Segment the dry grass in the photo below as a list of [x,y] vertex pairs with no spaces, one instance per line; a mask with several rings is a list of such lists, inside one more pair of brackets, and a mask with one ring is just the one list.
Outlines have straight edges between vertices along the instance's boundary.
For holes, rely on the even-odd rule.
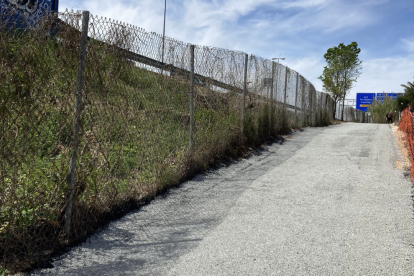
[[[274,105],[270,115],[269,99],[259,95],[262,89],[262,80],[271,70],[271,61],[256,57],[256,63],[250,67],[258,91],[250,90],[246,106],[243,136],[240,132],[242,99],[238,88],[223,93],[207,81],[195,85],[194,128],[194,151],[189,153],[189,77],[184,75],[166,76],[156,70],[129,61],[124,51],[119,50],[122,45],[109,45],[92,40],[88,42],[79,138],[75,195],[70,234],[66,235],[63,230],[65,209],[69,187],[66,180],[69,160],[73,145],[72,121],[79,51],[79,33],[65,25],[52,37],[49,32],[51,25],[35,31],[15,32],[0,32],[0,234],[0,275],[7,269],[12,272],[27,268],[65,246],[80,241],[104,224],[149,201],[156,195],[207,168],[216,162],[244,155],[248,149],[259,146],[265,141],[291,130],[293,125],[292,113]],[[236,80],[243,70],[243,63],[231,57],[244,58],[244,54],[227,50],[215,50],[230,60],[219,68],[208,59],[199,62],[198,68],[219,73],[224,68],[239,68],[226,73]],[[109,24],[113,30],[101,35],[112,36],[123,32],[124,26],[94,19],[93,26],[98,31]],[[187,44],[177,43],[175,56],[179,55],[184,69],[188,64]],[[313,86],[302,77],[302,85],[307,84],[307,94],[315,98],[317,94]],[[79,23],[79,16],[68,13],[66,19]],[[324,116],[319,116],[316,125],[330,124]],[[208,47],[198,47],[207,54],[211,51]],[[319,110],[316,115],[324,113]]]
[[407,173],[408,176],[410,171],[411,166],[410,157],[408,149],[408,146],[406,134],[402,131],[398,130],[398,126],[394,124],[392,124],[392,131],[395,136],[397,140],[398,147],[401,154],[401,158],[395,161],[395,165],[398,170],[402,170]]

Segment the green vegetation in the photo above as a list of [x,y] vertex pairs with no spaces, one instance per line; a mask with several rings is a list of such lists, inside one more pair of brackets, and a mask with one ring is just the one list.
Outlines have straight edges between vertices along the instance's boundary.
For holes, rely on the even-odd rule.
[[373,123],[387,123],[386,116],[388,112],[393,111],[394,113],[394,122],[399,109],[398,102],[398,101],[390,97],[387,98],[385,98],[383,102],[378,101],[374,101],[372,105],[368,110],[371,114],[372,119]]
[[[189,80],[182,76],[169,77],[138,67],[127,61],[124,53],[113,47],[90,41],[88,45],[82,108],[80,140],[78,150],[75,196],[71,236],[67,237],[63,234],[63,211],[66,205],[68,164],[72,149],[72,133],[74,98],[77,76],[79,35],[68,30],[62,30],[55,38],[43,36],[36,32],[14,34],[9,32],[0,32],[0,126],[1,130],[0,151],[0,255],[5,263],[20,262],[20,267],[25,259],[36,260],[43,257],[39,252],[53,249],[79,239],[92,232],[109,218],[128,210],[131,201],[138,202],[178,183],[198,171],[205,169],[219,159],[235,156],[248,147],[258,145],[271,137],[290,130],[290,121],[279,108],[275,108],[270,121],[268,104],[261,99],[252,98],[251,107],[246,110],[245,125],[245,137],[240,136],[240,118],[241,96],[234,92],[220,93],[208,89],[209,85],[195,87],[195,108],[194,153],[188,151],[189,137]],[[6,268],[1,268],[0,273],[7,273]],[[326,120],[320,124],[329,124]]]
[[407,82],[407,85],[403,84],[400,86],[404,87],[404,96],[408,98],[409,102],[412,103],[414,102],[414,82]]
[[8,273],[10,272],[6,269],[2,267],[0,267],[0,276],[3,276],[7,274]]
[[[389,98],[385,99],[384,102],[374,102],[372,107],[368,110],[371,112],[372,118],[374,123],[386,123],[386,119],[385,117],[388,112],[392,110],[396,116],[397,112],[400,112],[410,106],[414,99],[414,84],[408,81],[407,84],[403,84],[400,86],[404,87],[404,95],[398,96],[396,100]],[[394,118],[395,120],[395,115]]]
[[397,103],[398,111],[402,112],[402,111],[408,107],[409,107],[410,101],[409,97],[405,96],[407,95],[402,95],[397,97]]
[[[358,56],[361,50],[356,42],[353,42],[348,45],[341,43],[336,47],[329,48],[325,54],[324,57],[327,63],[322,74],[319,78],[323,83],[323,87],[326,92],[330,93],[334,101],[334,106],[333,115],[335,116],[337,104],[339,100],[344,99],[346,95],[352,87],[353,82],[356,82],[361,72],[362,66]],[[343,121],[344,101],[342,101],[343,103],[341,118]]]

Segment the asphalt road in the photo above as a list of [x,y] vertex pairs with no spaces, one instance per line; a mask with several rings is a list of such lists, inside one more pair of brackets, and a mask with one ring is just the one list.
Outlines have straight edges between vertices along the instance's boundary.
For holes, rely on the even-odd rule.
[[150,204],[110,224],[83,244],[53,261],[54,268],[36,271],[30,275],[309,275],[414,275],[414,231],[412,185],[402,171],[395,169],[395,162],[400,156],[395,138],[389,125],[347,123],[323,128],[307,128],[303,131],[295,133],[281,145],[276,143],[254,153],[248,158],[198,176],[155,200]]

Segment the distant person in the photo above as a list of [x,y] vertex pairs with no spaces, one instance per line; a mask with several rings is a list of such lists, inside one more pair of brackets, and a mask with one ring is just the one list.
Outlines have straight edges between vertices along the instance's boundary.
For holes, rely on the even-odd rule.
[[387,120],[387,123],[393,123],[393,113],[391,110],[386,116]]

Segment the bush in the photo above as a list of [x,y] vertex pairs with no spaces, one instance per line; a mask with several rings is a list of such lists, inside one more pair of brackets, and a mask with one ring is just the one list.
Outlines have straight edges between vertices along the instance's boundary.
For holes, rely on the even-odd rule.
[[399,111],[398,102],[390,97],[386,98],[385,98],[383,102],[378,101],[374,101],[372,105],[368,110],[371,114],[373,124],[374,123],[387,123],[386,119],[386,115],[389,111],[393,111],[395,112]]

